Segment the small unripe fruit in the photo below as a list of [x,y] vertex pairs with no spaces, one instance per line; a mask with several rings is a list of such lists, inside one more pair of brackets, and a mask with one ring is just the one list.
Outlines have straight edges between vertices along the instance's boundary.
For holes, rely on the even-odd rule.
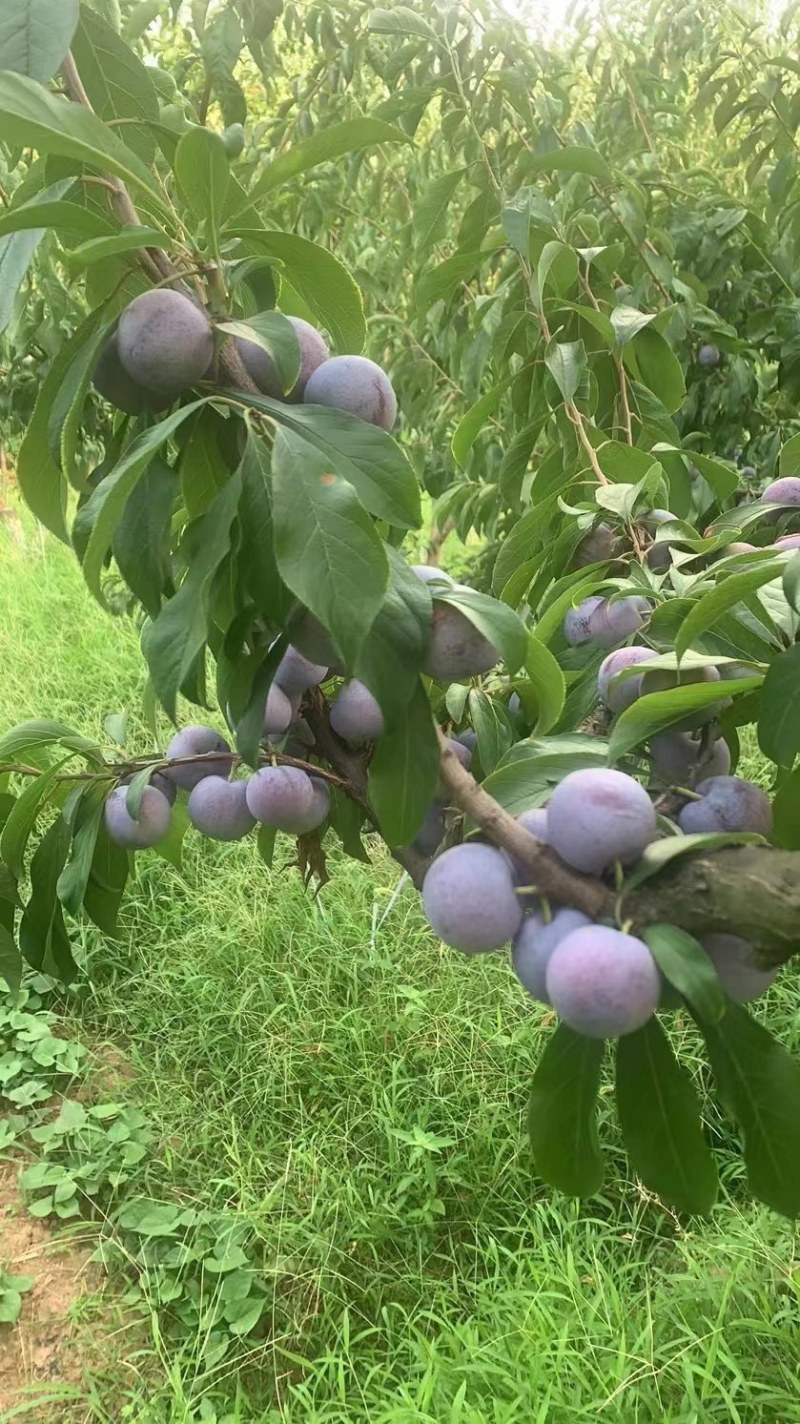
[[311,778],[302,769],[285,766],[263,768],[255,773],[246,784],[246,802],[251,815],[260,823],[293,835],[303,834],[319,822],[314,819],[319,808]]
[[365,421],[388,431],[394,426],[397,410],[397,403],[391,383],[385,373],[377,364],[362,356],[350,355],[331,358],[318,367],[311,375],[305,388],[304,403],[328,406],[343,410]]
[[470,621],[455,605],[434,601],[431,634],[423,669],[427,675],[439,682],[449,682],[479,675],[489,671],[499,660],[498,650]]
[[143,791],[138,820],[131,817],[126,809],[127,787],[119,786],[114,789],[105,802],[104,815],[106,829],[110,838],[119,845],[132,850],[151,848],[159,843],[170,830],[172,815],[170,804],[166,797],[153,786],[149,785]]
[[689,802],[679,813],[679,825],[685,834],[715,832],[755,832],[768,837],[772,834],[773,820],[771,803],[765,792],[752,782],[734,776],[718,775],[700,782],[696,789],[702,799]]
[[191,791],[188,802],[188,815],[193,826],[206,837],[221,841],[235,841],[244,837],[255,826],[255,820],[248,809],[246,797],[247,782],[243,781],[229,781],[219,777],[211,776],[203,779]]
[[566,1024],[576,1032],[591,1038],[616,1038],[640,1029],[655,1014],[661,995],[661,977],[647,944],[637,938],[605,926],[591,925],[571,932],[554,949],[546,969],[545,984],[550,1003]]
[[514,971],[522,984],[532,997],[545,1003],[549,1003],[546,987],[546,972],[551,956],[558,945],[569,934],[592,923],[585,914],[570,908],[558,909],[548,923],[539,911],[526,915],[513,943],[512,960]]
[[296,403],[302,401],[308,381],[315,370],[329,358],[329,351],[325,340],[316,328],[301,318],[292,316],[288,318],[295,330],[300,348],[301,366],[296,382],[287,395],[284,391],[282,381],[277,367],[270,354],[256,343],[241,338],[237,343],[239,352],[248,373],[260,391],[271,398]]
[[738,936],[726,934],[709,934],[700,941],[714,964],[722,988],[737,1003],[742,1004],[757,998],[770,987],[779,972],[777,968],[765,970],[760,969],[754,964],[752,946]]
[[172,289],[162,288],[148,291],[135,298],[123,312],[118,325],[117,341],[120,360],[128,375],[139,385],[171,400],[202,380],[214,355],[213,331],[207,316],[187,297]]
[[196,725],[183,729],[174,736],[167,747],[166,758],[172,760],[195,756],[209,759],[169,768],[163,773],[179,787],[190,791],[199,781],[208,776],[216,776],[228,779],[231,768],[230,756],[213,760],[209,754],[216,752],[230,753],[230,746],[214,729],[200,725]]
[[719,365],[721,358],[719,348],[713,344],[705,344],[699,348],[698,355],[698,361],[700,365],[706,368],[713,368]]
[[504,856],[493,847],[472,843],[465,843],[446,851],[434,861],[427,873],[423,885],[423,907],[429,925],[448,945],[468,953],[480,953],[499,948],[514,937],[522,921],[522,908],[516,894],[510,866]]
[[601,700],[614,714],[618,714],[637,700],[642,691],[642,676],[627,678],[612,685],[613,681],[617,674],[627,668],[652,659],[658,655],[651,649],[637,644],[611,652],[604,660],[598,672],[598,692]]
[[353,679],[340,688],[330,710],[330,726],[344,740],[355,742],[365,742],[374,741],[383,735],[385,728],[383,713],[377,700],[365,685],[357,679]]
[[570,608],[565,615],[563,623],[563,631],[566,642],[571,646],[577,646],[590,640],[592,633],[590,624],[592,616],[606,601],[602,596],[591,596],[582,600],[578,607]]
[[631,777],[621,772],[607,769],[585,769],[568,774],[555,788],[547,809],[547,823],[550,845],[568,864],[585,873],[597,875],[618,860],[625,864],[637,859],[656,835],[657,823],[655,810],[645,790]]

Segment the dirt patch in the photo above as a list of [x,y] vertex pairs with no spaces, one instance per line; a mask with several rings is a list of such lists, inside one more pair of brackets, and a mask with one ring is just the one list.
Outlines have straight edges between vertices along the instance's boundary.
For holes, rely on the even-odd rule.
[[18,1167],[0,1167],[0,1264],[13,1273],[35,1278],[33,1286],[24,1296],[21,1316],[15,1326],[0,1326],[0,1420],[6,1418],[6,1412],[34,1396],[36,1387],[73,1387],[79,1384],[87,1361],[81,1349],[76,1348],[77,1324],[82,1313],[80,1303],[101,1290],[103,1278],[99,1267],[90,1263],[94,1243],[79,1238],[59,1239],[45,1222],[29,1217],[17,1183]]

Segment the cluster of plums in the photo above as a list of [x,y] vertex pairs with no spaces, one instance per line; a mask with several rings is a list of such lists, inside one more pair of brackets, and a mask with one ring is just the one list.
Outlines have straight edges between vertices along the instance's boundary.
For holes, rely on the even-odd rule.
[[[213,323],[202,308],[177,290],[156,288],[139,295],[125,308],[113,333],[108,337],[93,374],[93,382],[100,394],[125,413],[133,415],[164,410],[200,382],[215,378],[215,337]],[[275,399],[333,407],[390,431],[398,409],[390,380],[376,363],[359,355],[331,356],[323,335],[304,319],[290,316],[300,347],[300,371],[292,390],[285,394],[279,371],[270,354],[253,341],[236,338],[236,346],[248,374],[260,392]]]
[[[676,999],[643,939],[594,921],[569,905],[545,905],[526,885],[526,869],[502,850],[473,840],[450,848],[433,861],[423,883],[423,903],[427,921],[445,943],[468,954],[494,951],[511,942],[513,968],[530,995],[549,1005],[575,1031],[592,1038],[616,1038],[642,1027],[659,1008],[675,1007]],[[657,834],[657,816],[649,795],[633,777],[612,769],[588,769],[570,773],[556,786],[547,806],[521,814],[520,823],[576,870],[596,877],[637,860]],[[769,801],[759,789],[734,777],[716,776],[699,785],[697,798],[680,814],[683,831],[718,829],[769,829]],[[733,934],[711,934],[702,941],[725,991],[739,1003],[763,993],[775,976],[754,966],[749,944]]]

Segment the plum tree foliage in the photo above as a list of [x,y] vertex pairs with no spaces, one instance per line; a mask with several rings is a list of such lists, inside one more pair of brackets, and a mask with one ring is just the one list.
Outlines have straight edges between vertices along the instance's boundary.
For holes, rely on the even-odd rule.
[[[622,1134],[646,1186],[685,1211],[708,1210],[716,1171],[674,1043],[658,1050],[674,1079],[661,1093],[647,1070],[667,1002],[696,1020],[724,1095],[743,1127],[745,1164],[759,1197],[789,1215],[800,1212],[800,1068],[742,1008],[798,950],[800,818],[796,812],[800,703],[800,373],[795,292],[800,281],[797,12],[769,30],[725,6],[711,16],[671,0],[643,14],[621,6],[608,25],[587,13],[547,48],[493,0],[378,8],[364,0],[82,4],[72,36],[59,0],[14,0],[53,37],[40,51],[0,39],[0,414],[22,497],[44,527],[73,547],[102,613],[137,619],[148,676],[149,748],[128,747],[115,714],[105,746],[54,720],[25,723],[0,737],[0,974],[15,989],[36,943],[35,968],[65,982],[77,974],[65,915],[114,935],[133,853],[152,847],[174,863],[187,827],[221,842],[252,834],[269,865],[277,832],[295,837],[297,867],[324,885],[330,840],[363,861],[379,836],[419,890],[433,934],[468,955],[507,947],[522,986],[556,1010],[531,1092],[530,1129],[536,1163],[553,1185],[587,1195],[603,1181],[592,1116],[604,1041],[613,1039]],[[769,794],[737,775],[741,731],[756,737],[771,779]],[[654,1128],[645,1161],[630,1106]]]

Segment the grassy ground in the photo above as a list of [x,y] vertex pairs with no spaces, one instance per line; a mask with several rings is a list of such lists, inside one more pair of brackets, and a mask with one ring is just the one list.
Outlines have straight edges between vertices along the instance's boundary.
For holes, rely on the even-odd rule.
[[[65,1012],[86,1042],[119,1044],[134,1069],[127,1094],[147,1115],[158,1142],[146,1171],[151,1193],[242,1218],[253,1232],[269,1294],[265,1331],[232,1366],[204,1361],[202,1329],[170,1346],[156,1314],[131,1357],[88,1382],[76,1405],[80,1420],[236,1424],[504,1424],[605,1419],[623,1424],[791,1421],[800,1417],[799,1267],[793,1228],[745,1199],[735,1143],[712,1111],[726,1183],[724,1200],[709,1221],[679,1223],[628,1180],[609,1111],[604,1126],[609,1178],[603,1195],[583,1206],[553,1197],[536,1182],[525,1140],[523,1112],[543,1016],[515,984],[501,956],[468,962],[433,943],[412,895],[404,892],[377,927],[397,880],[395,867],[377,853],[374,869],[342,863],[316,903],[281,861],[268,873],[249,844],[219,848],[189,840],[182,875],[153,856],[144,856],[118,944],[84,932],[90,985]],[[142,678],[135,629],[93,607],[69,552],[31,537],[26,551],[0,545],[0,728],[32,715],[55,715],[97,734],[106,713],[140,705]],[[795,984],[788,974],[763,1010],[788,1043],[798,1039]]]

